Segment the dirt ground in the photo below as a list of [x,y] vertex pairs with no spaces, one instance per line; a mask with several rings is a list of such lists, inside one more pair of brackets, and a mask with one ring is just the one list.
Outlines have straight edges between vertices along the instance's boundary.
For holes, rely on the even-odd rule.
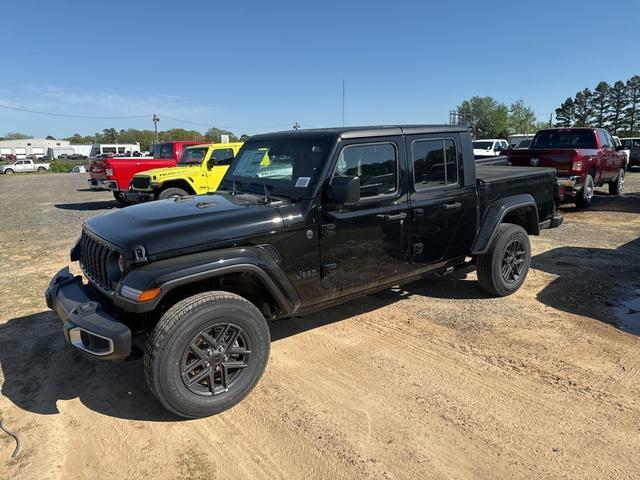
[[625,197],[598,195],[591,210],[564,209],[565,225],[533,239],[532,269],[523,288],[510,298],[496,299],[484,295],[473,276],[427,280],[372,295],[308,317],[273,323],[271,361],[258,387],[245,401],[227,413],[196,421],[179,421],[165,413],[146,389],[141,361],[110,363],[87,358],[65,346],[59,320],[47,309],[42,295],[52,275],[68,263],[68,254],[84,219],[116,207],[110,194],[86,191],[86,175],[61,174],[0,176],[0,408],[6,427],[19,435],[22,450],[13,461],[14,440],[0,431],[0,479],[84,479],[341,478],[454,479],[537,478],[640,478],[640,338],[616,327],[616,321],[630,331],[639,331],[633,301],[640,296],[640,173],[628,174]]

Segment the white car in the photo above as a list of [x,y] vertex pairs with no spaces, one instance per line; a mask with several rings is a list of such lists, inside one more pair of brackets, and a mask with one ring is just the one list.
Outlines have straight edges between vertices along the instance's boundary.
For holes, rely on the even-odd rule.
[[50,163],[36,163],[30,159],[24,159],[22,160],[15,160],[12,164],[4,165],[0,166],[0,173],[7,174],[19,173],[28,172],[38,172],[38,173],[46,171],[50,169]]
[[479,139],[473,141],[473,152],[475,157],[482,157],[497,156],[501,155],[502,151],[508,149],[509,147],[507,140],[501,139]]

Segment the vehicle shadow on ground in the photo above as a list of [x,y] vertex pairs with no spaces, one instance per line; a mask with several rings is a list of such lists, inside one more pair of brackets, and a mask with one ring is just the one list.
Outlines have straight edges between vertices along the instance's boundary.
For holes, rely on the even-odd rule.
[[63,338],[60,321],[53,312],[48,311],[9,320],[6,324],[0,324],[0,365],[4,377],[1,392],[17,406],[31,412],[41,414],[59,414],[57,402],[77,398],[90,409],[103,414],[121,418],[154,421],[175,421],[176,419],[158,404],[146,386],[142,361],[118,362],[101,361],[89,357],[69,347]]
[[89,202],[75,203],[55,204],[56,208],[65,210],[82,211],[90,211],[105,210],[117,208],[123,208],[115,201],[110,201],[95,201]]
[[633,192],[624,194],[620,196],[610,196],[609,193],[597,191],[592,201],[591,206],[586,209],[579,208],[572,204],[566,204],[561,207],[561,212],[577,212],[608,211],[624,213],[640,213],[640,192]]
[[597,320],[617,327],[631,333],[640,334],[640,317],[626,315],[624,303],[636,297],[640,297],[637,293],[640,287],[640,237],[615,249],[575,247],[561,247],[547,251],[532,258],[531,268],[559,276],[538,293],[537,299],[547,305],[559,310]]
[[[148,421],[177,421],[182,420],[165,411],[151,394],[145,382],[142,360],[118,362],[103,361],[89,357],[66,344],[62,334],[60,321],[52,311],[47,311],[12,319],[0,326],[0,367],[5,378],[0,391],[18,407],[31,412],[46,415],[59,413],[58,402],[78,398],[87,408],[105,415],[121,418]],[[347,320],[358,315],[370,312],[415,295],[455,298],[490,298],[482,292],[476,282],[462,282],[455,280],[425,279],[402,287],[386,290],[300,318],[285,319],[269,324],[273,342],[310,330],[334,323]]]

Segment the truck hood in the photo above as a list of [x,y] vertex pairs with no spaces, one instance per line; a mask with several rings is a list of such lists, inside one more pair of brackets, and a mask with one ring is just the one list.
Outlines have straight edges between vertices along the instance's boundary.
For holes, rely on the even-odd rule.
[[249,236],[257,236],[285,229],[283,219],[278,209],[263,202],[258,195],[201,195],[175,198],[146,203],[112,211],[92,218],[86,221],[85,228],[97,236],[122,249],[128,259],[132,259],[134,247],[143,246],[151,260],[199,251]]
[[[159,168],[148,170],[135,174],[134,177],[149,177],[154,181],[159,181],[161,182],[170,179],[179,177],[182,178],[192,175],[197,175],[201,173],[201,164],[188,167],[177,167]],[[155,175],[156,179],[152,179]]]

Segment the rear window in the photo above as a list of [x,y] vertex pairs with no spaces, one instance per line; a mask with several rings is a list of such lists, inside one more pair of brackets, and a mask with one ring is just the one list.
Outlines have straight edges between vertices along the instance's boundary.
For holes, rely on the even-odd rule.
[[473,148],[476,149],[491,149],[493,145],[493,142],[489,141],[474,141],[473,144]]
[[171,159],[175,158],[174,153],[174,143],[162,143],[158,144],[153,144],[153,157],[157,159]]
[[530,148],[536,149],[541,148],[550,148],[591,149],[596,149],[597,145],[594,132],[592,130],[578,131],[559,131],[552,130],[548,131],[540,131],[535,137]]

